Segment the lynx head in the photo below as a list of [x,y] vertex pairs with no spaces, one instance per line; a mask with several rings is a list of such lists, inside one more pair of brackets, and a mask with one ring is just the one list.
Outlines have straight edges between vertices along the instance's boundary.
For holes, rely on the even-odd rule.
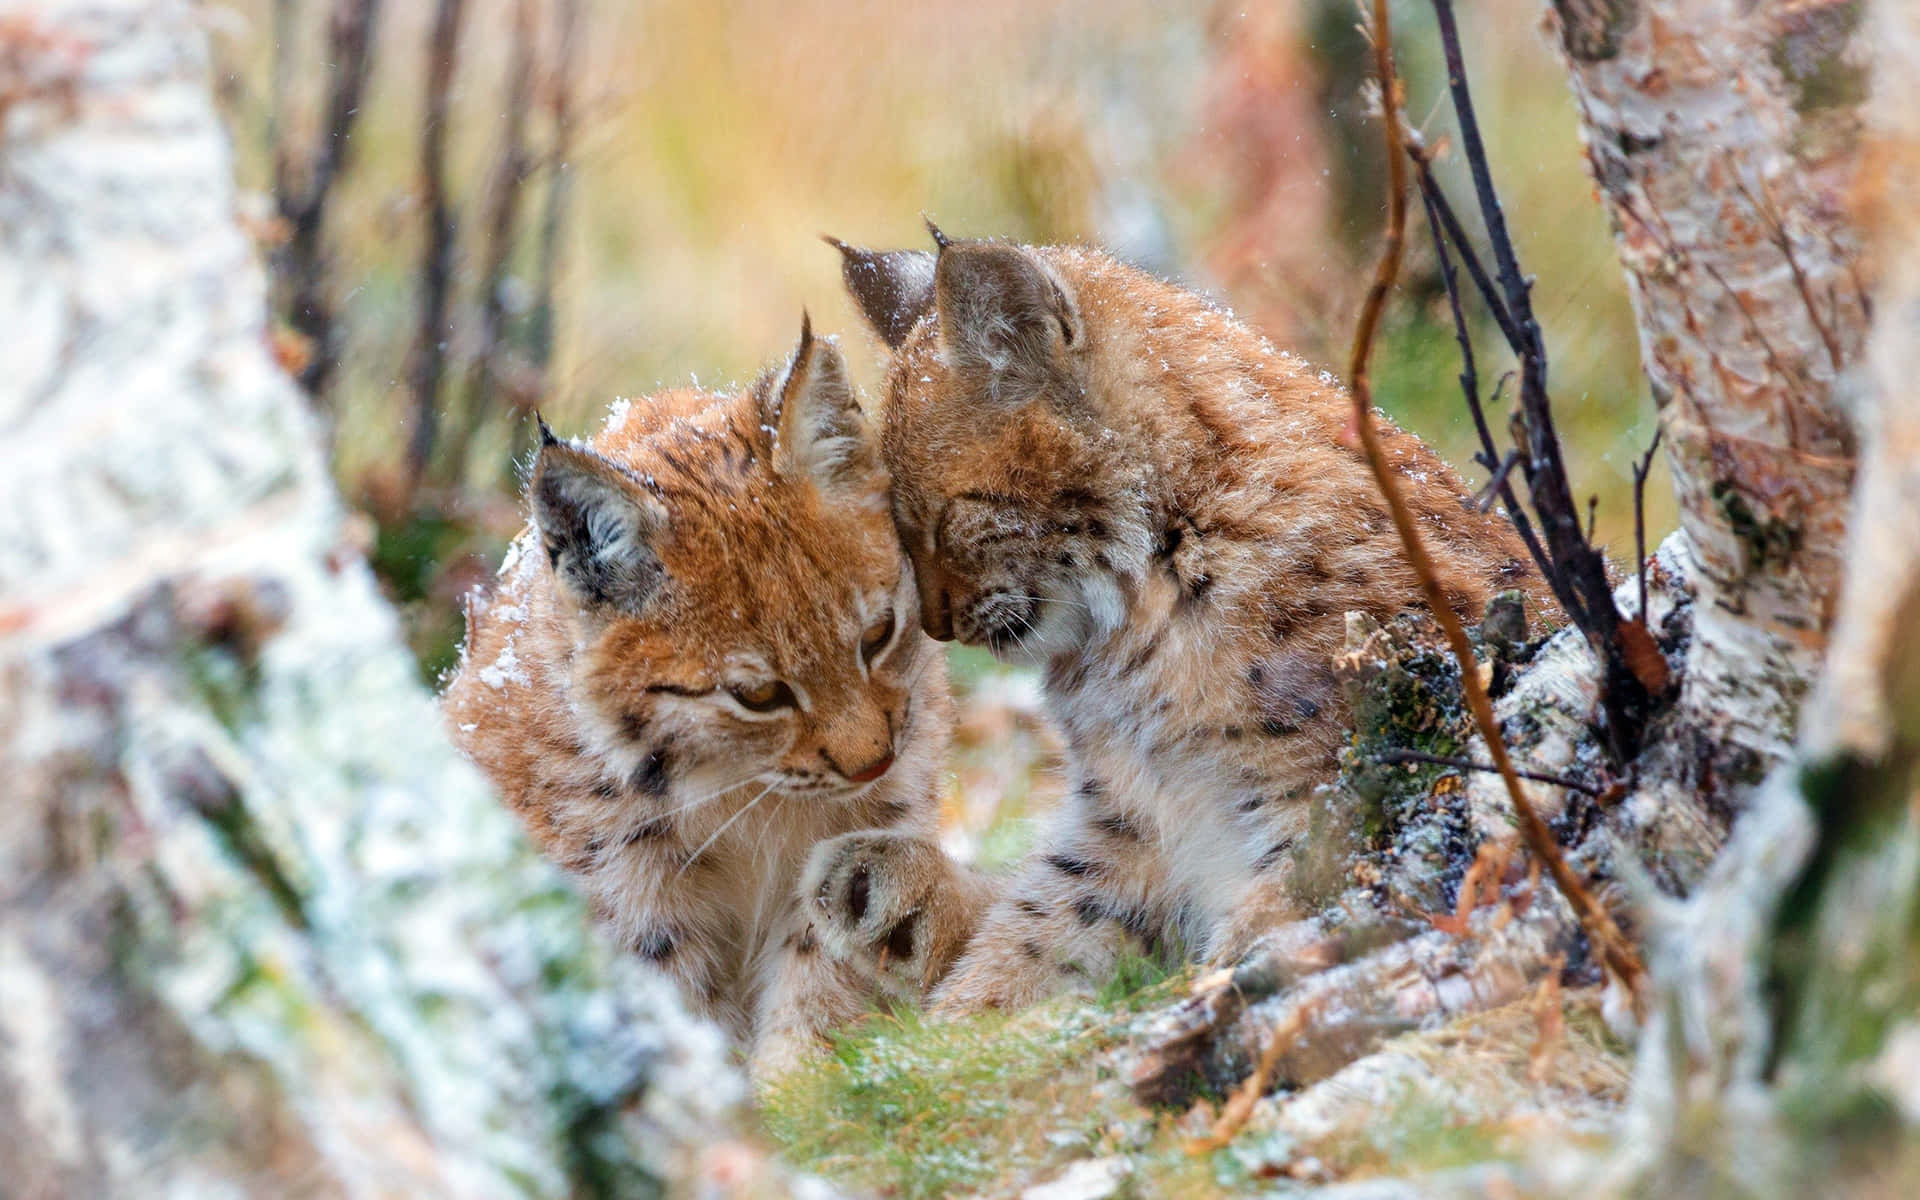
[[922,621],[929,635],[985,645],[1004,658],[1044,659],[1073,651],[1123,624],[1129,597],[1157,542],[1143,503],[1146,465],[1116,451],[1114,432],[1096,404],[1104,382],[1096,346],[1101,332],[1083,310],[1076,282],[1088,257],[1077,251],[949,239],[934,230],[938,252],[870,252],[838,243],[848,286],[869,322],[892,350],[882,450],[893,480],[892,512],[918,581]]
[[571,701],[601,751],[638,793],[687,805],[750,783],[785,793],[852,796],[888,772],[916,720],[914,692],[940,686],[937,650],[917,634],[915,592],[886,508],[887,474],[836,347],[803,327],[799,346],[786,366],[737,396],[680,390],[641,400],[590,443],[558,441],[545,427],[529,487],[534,524],[575,649],[568,681]]

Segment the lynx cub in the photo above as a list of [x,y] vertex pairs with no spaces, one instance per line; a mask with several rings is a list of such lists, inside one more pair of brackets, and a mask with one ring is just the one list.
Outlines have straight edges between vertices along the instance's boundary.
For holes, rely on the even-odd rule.
[[459,745],[488,773],[549,855],[577,876],[601,916],[632,950],[678,978],[691,1000],[749,1044],[757,1073],[780,1067],[822,1031],[863,1012],[877,990],[916,999],[959,953],[981,904],[975,882],[953,869],[935,843],[934,783],[947,743],[950,710],[942,652],[919,634],[915,589],[886,510],[887,477],[835,346],[804,329],[792,361],[739,395],[669,390],[615,414],[592,442],[559,442],[545,428],[528,489],[532,520],[503,565],[493,595],[470,606],[467,649],[442,703]]
[[[1069,743],[1074,791],[934,999],[948,1010],[1024,1003],[1102,974],[1125,942],[1177,939],[1205,956],[1236,955],[1265,928],[1301,911],[1287,883],[1311,788],[1331,777],[1348,715],[1329,668],[1349,609],[1384,617],[1419,604],[1420,593],[1362,458],[1340,440],[1351,402],[1334,380],[1286,354],[1204,299],[1089,250],[946,239],[937,233],[938,253],[841,248],[848,287],[891,350],[882,451],[893,476],[893,515],[916,571],[925,630],[1043,666],[1046,703]],[[1459,612],[1476,612],[1496,587],[1535,585],[1523,548],[1505,522],[1467,507],[1460,479],[1416,438],[1389,426],[1381,431]]]

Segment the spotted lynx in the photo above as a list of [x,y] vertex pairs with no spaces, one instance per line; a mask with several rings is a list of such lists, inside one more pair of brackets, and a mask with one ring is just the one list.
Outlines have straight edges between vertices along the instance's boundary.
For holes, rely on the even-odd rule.
[[[1420,605],[1420,593],[1363,459],[1341,439],[1351,402],[1334,380],[1281,351],[1205,299],[1088,250],[949,240],[936,234],[938,252],[842,250],[848,287],[891,352],[882,449],[893,479],[893,514],[916,573],[926,631],[1044,667],[1045,705],[1069,742],[1072,793],[935,997],[946,1010],[1019,1004],[1099,978],[1128,944],[1181,944],[1206,957],[1234,956],[1271,925],[1302,912],[1288,881],[1314,786],[1331,778],[1349,714],[1329,668],[1350,609],[1382,617]],[[1464,485],[1422,442],[1382,421],[1382,436],[1458,612],[1475,614],[1496,587],[1536,587],[1522,546],[1504,521],[1463,504]]]
[[598,912],[625,944],[678,979],[693,1002],[736,1034],[762,1075],[787,1063],[821,1032],[861,1014],[878,992],[916,999],[957,955],[981,905],[977,883],[952,867],[935,843],[935,788],[951,721],[942,653],[919,633],[915,589],[886,510],[886,473],[835,346],[804,333],[788,365],[733,396],[681,388],[619,410],[590,442],[556,440],[544,427],[528,490],[532,520],[503,565],[492,595],[470,605],[467,648],[442,703],[460,746],[487,772],[548,854],[577,877]]

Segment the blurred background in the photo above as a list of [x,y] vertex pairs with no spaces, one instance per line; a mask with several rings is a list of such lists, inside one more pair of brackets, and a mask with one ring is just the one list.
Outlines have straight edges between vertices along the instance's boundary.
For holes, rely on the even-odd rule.
[[[561,431],[588,433],[615,400],[688,380],[739,385],[790,349],[805,307],[819,329],[844,333],[857,378],[872,390],[880,363],[843,291],[824,231],[867,246],[923,245],[922,212],[956,235],[1090,243],[1221,299],[1279,343],[1340,372],[1384,215],[1379,132],[1368,116],[1366,46],[1353,0],[1171,5],[1135,0],[756,0],[720,5],[698,0],[249,0],[208,10],[252,228],[273,274],[275,353],[305,384],[328,432],[335,474],[430,684],[456,659],[463,594],[488,577],[523,520],[517,494],[535,406]],[[1469,67],[1496,177],[1545,329],[1555,409],[1578,494],[1594,496],[1598,535],[1617,561],[1632,561],[1632,467],[1654,428],[1623,282],[1584,164],[1564,75],[1539,33],[1540,0],[1480,0],[1461,6]],[[956,849],[991,864],[1019,851],[1022,814],[1058,789],[1057,752],[1038,718],[1035,680],[961,648],[953,660],[962,713],[950,806]],[[1417,206],[1410,219],[1410,254],[1374,360],[1378,402],[1480,484],[1445,294]],[[1447,139],[1438,48],[1426,4],[1393,11],[1408,110],[1434,145]],[[1481,322],[1480,381],[1490,390],[1512,360]],[[1674,523],[1664,479],[1647,488],[1649,545]],[[1457,203],[1469,196],[1455,161],[1441,171]]]

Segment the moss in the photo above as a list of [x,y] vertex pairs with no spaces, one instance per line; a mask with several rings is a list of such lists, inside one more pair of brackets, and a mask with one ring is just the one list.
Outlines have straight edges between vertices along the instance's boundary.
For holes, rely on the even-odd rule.
[[1568,0],[1552,0],[1559,18],[1564,48],[1570,57],[1581,62],[1605,61],[1618,55],[1621,39],[1637,23],[1640,14],[1638,0],[1603,0],[1599,3],[1573,3]]
[[906,1009],[877,1015],[835,1037],[832,1053],[773,1082],[761,1095],[763,1119],[789,1162],[854,1189],[907,1197],[929,1197],[964,1191],[1006,1191],[1011,1183],[1056,1170],[1068,1158],[1116,1153],[1139,1154],[1141,1167],[1158,1178],[1192,1178],[1192,1170],[1168,1119],[1140,1107],[1115,1077],[1107,1051],[1130,1035],[1136,1011],[1169,1004],[1185,981],[1142,959],[1124,962],[1093,1001],[1073,996],[1010,1014],[995,1012],[949,1021],[934,1021]]
[[1748,571],[1758,572],[1775,563],[1785,566],[1800,546],[1801,536],[1798,528],[1774,515],[1757,513],[1733,483],[1723,480],[1713,483],[1710,494],[1713,503],[1731,530],[1745,545]]
[[1802,6],[1781,14],[1779,35],[1769,47],[1769,58],[1795,92],[1794,107],[1804,115],[1826,109],[1854,107],[1864,102],[1868,94],[1868,70],[1865,57],[1848,54],[1865,7],[1861,0],[1848,0],[1842,3]]

